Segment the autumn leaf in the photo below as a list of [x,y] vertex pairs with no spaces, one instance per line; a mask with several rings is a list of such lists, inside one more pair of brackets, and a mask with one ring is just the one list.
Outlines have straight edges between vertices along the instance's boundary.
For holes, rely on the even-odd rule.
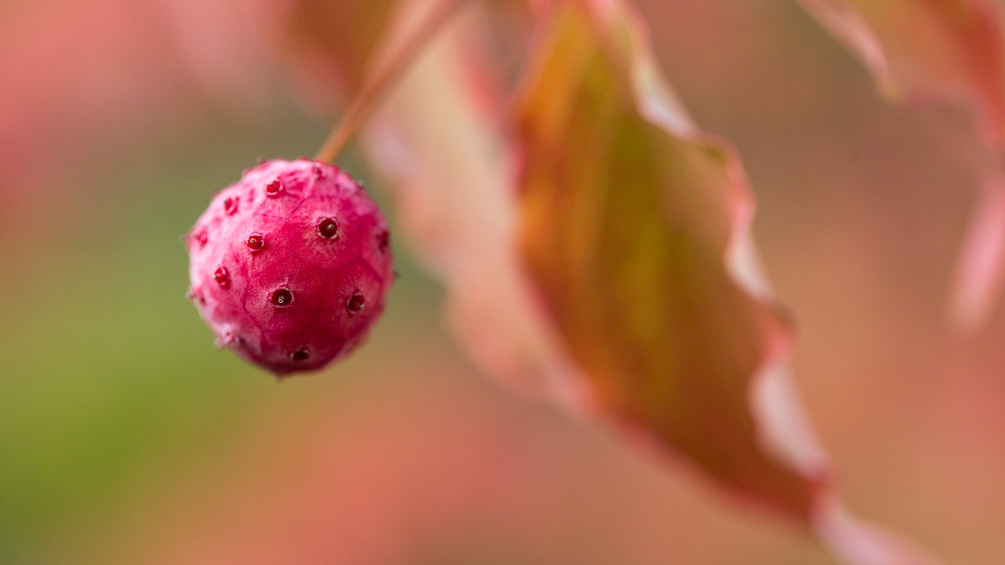
[[968,103],[975,111],[983,145],[975,150],[982,179],[972,220],[961,249],[951,297],[950,312],[957,327],[966,330],[978,329],[989,316],[1001,293],[1005,264],[1005,97],[1005,40],[1000,10],[988,0],[799,0],[809,13],[861,58],[874,75],[882,91],[893,100],[921,101],[942,100]]
[[726,490],[813,528],[839,554],[853,563],[917,563],[925,560],[840,510],[825,457],[814,441],[780,365],[792,339],[792,326],[758,275],[747,231],[753,205],[745,174],[731,146],[697,129],[659,76],[640,21],[623,3],[610,1],[566,2],[556,9],[542,43],[537,46],[517,112],[517,131],[523,157],[520,178],[520,249],[541,304],[558,331],[562,344],[582,372],[594,411],[662,448],[666,454],[687,460]]
[[421,46],[409,45],[409,40],[430,30],[420,30],[428,20],[440,19],[440,14],[451,16],[458,12],[476,10],[492,14],[492,27],[483,29],[480,37],[467,39],[467,43],[479,42],[491,45],[502,58],[510,58],[520,45],[511,41],[520,37],[529,18],[524,0],[494,0],[488,4],[462,0],[343,0],[336,2],[324,0],[292,0],[269,7],[277,50],[288,71],[301,83],[303,93],[314,97],[322,108],[330,107],[335,100],[350,100],[355,96],[373,96],[363,92],[389,61],[409,57],[408,53],[421,50]]
[[374,52],[391,20],[395,4],[394,0],[344,0],[337,2],[322,0],[294,0],[284,4],[282,10],[276,10],[275,26],[280,48],[305,85],[324,94],[340,93],[346,97],[360,88]]
[[875,76],[883,92],[894,99],[930,100],[939,98],[971,102],[979,111],[981,124],[988,139],[998,143],[1005,141],[1005,72],[1000,14],[988,0],[799,0],[804,7],[863,60]]
[[508,184],[508,146],[497,114],[486,112],[485,99],[501,99],[501,94],[484,91],[499,82],[471,79],[499,66],[470,39],[490,34],[491,13],[469,8],[452,21],[425,50],[367,127],[364,143],[365,154],[375,169],[387,182],[395,202],[400,234],[425,269],[442,281],[447,291],[446,315],[457,339],[485,372],[533,395],[576,396],[576,392],[566,388],[571,380],[561,376],[570,369],[558,353],[530,297],[512,249],[516,210]]
[[[483,370],[518,388],[548,395],[572,411],[622,423],[626,439],[642,439],[739,498],[774,510],[813,531],[840,556],[853,563],[924,563],[901,543],[847,513],[827,481],[831,467],[815,439],[781,361],[792,337],[790,325],[759,275],[747,229],[753,206],[743,169],[729,145],[698,130],[662,82],[638,23],[616,3],[576,4],[541,18],[554,24],[548,40],[536,45],[519,105],[518,137],[510,139],[484,103],[482,85],[473,79],[490,62],[470,39],[486,34],[486,12],[470,11],[447,27],[419,59],[367,129],[365,152],[392,189],[402,237],[427,269],[445,283],[448,316],[456,336]],[[517,190],[510,170],[514,152],[519,154],[523,181]],[[522,232],[524,245],[513,247]]]
[[588,375],[601,408],[637,427],[650,430],[721,481],[803,521],[809,516],[814,482],[824,477],[804,477],[765,456],[758,447],[756,426],[748,407],[748,382],[790,340],[791,330],[782,312],[741,288],[727,269],[726,258],[737,225],[746,221],[752,202],[731,149],[708,136],[675,136],[639,113],[629,84],[630,62],[620,55],[621,45],[602,45],[586,12],[569,4],[558,17],[519,108],[519,133],[525,153],[520,184],[522,196],[522,249],[534,281],[572,356]]

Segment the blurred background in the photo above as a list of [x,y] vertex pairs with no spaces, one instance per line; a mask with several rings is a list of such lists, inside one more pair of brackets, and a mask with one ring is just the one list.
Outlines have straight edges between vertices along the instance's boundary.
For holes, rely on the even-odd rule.
[[[184,235],[215,193],[259,158],[313,155],[338,113],[285,71],[273,12],[264,0],[149,0],[0,0],[0,296],[0,563],[657,564],[820,564],[833,562],[802,533],[772,519],[728,505],[687,472],[653,462],[594,423],[575,420],[548,403],[524,397],[478,373],[441,324],[442,289],[414,266],[407,240],[394,240],[399,278],[382,322],[359,354],[317,375],[281,382],[213,346],[211,335],[185,297],[188,281]],[[807,408],[834,460],[851,509],[909,535],[952,563],[1005,563],[1005,346],[1005,319],[999,310],[982,333],[965,340],[951,337],[946,313],[955,255],[968,220],[977,181],[967,114],[953,107],[895,107],[880,100],[865,69],[792,3],[742,0],[643,1],[665,70],[700,124],[737,144],[760,201],[755,230],[774,287],[798,318],[801,336],[792,363]],[[359,156],[350,151],[340,164],[366,181],[395,224],[394,205]],[[366,17],[367,3],[345,2],[346,20]]]

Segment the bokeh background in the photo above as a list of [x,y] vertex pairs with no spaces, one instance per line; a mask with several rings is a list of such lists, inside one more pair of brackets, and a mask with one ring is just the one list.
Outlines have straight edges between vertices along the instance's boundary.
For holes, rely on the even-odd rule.
[[[281,382],[213,347],[211,335],[186,299],[187,259],[182,238],[214,193],[260,157],[313,155],[336,116],[291,81],[269,43],[269,14],[254,1],[0,0],[0,299],[0,563],[656,564],[833,563],[807,536],[771,518],[731,506],[689,473],[639,454],[603,428],[485,378],[468,360],[441,323],[442,289],[413,264],[407,239],[394,240],[400,277],[382,323],[359,354],[317,375]],[[978,180],[967,114],[957,107],[900,107],[881,101],[867,72],[793,3],[743,0],[642,1],[666,71],[700,124],[737,144],[761,203],[755,229],[770,278],[799,321],[800,340],[791,363],[809,412],[833,458],[851,509],[919,540],[951,563],[1005,563],[1005,319],[1000,312],[975,336],[955,338],[945,322],[952,271]],[[352,150],[340,163],[364,179],[394,221],[394,202]]]

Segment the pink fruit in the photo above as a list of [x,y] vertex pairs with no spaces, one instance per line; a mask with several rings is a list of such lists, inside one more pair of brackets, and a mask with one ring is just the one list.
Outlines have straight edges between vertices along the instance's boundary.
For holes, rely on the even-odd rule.
[[384,309],[386,295],[393,278],[387,225],[380,211],[358,183],[337,167],[305,159],[269,161],[246,171],[241,180],[217,194],[188,236],[191,286],[189,296],[217,337],[217,343],[279,375],[319,369],[352,351],[363,342]]

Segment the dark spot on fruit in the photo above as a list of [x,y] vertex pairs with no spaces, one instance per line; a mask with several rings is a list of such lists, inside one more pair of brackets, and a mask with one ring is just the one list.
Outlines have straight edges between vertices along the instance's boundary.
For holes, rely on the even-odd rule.
[[261,234],[253,233],[247,238],[246,243],[247,246],[252,253],[255,253],[261,250],[265,247],[265,243],[264,238]]
[[273,292],[270,297],[270,301],[274,306],[281,307],[285,307],[290,305],[294,298],[293,293],[288,289],[282,288]]
[[386,252],[389,244],[389,233],[387,230],[383,230],[378,233],[376,237],[378,248],[381,252]]
[[284,186],[282,182],[278,179],[276,179],[267,184],[265,191],[268,197],[276,197],[282,194],[284,190]]
[[362,310],[365,306],[365,298],[359,290],[355,290],[353,294],[348,299],[346,303],[346,307],[350,314],[355,314]]
[[236,197],[231,198],[226,198],[223,202],[226,215],[232,215],[236,213],[238,209],[238,203],[239,199]]
[[338,229],[339,225],[337,221],[331,218],[322,218],[318,223],[317,233],[323,238],[328,239],[334,239],[338,234]]
[[312,166],[312,172],[314,179],[321,179],[324,175],[324,171],[321,165],[315,163]]
[[208,241],[208,236],[207,232],[205,228],[198,230],[191,238],[199,244],[200,248],[206,245]]
[[219,266],[214,272],[213,277],[220,287],[224,289],[228,289],[231,285],[231,281],[228,269],[223,266]]
[[290,357],[293,361],[300,362],[307,360],[310,356],[309,352],[306,347],[297,350],[291,353]]

